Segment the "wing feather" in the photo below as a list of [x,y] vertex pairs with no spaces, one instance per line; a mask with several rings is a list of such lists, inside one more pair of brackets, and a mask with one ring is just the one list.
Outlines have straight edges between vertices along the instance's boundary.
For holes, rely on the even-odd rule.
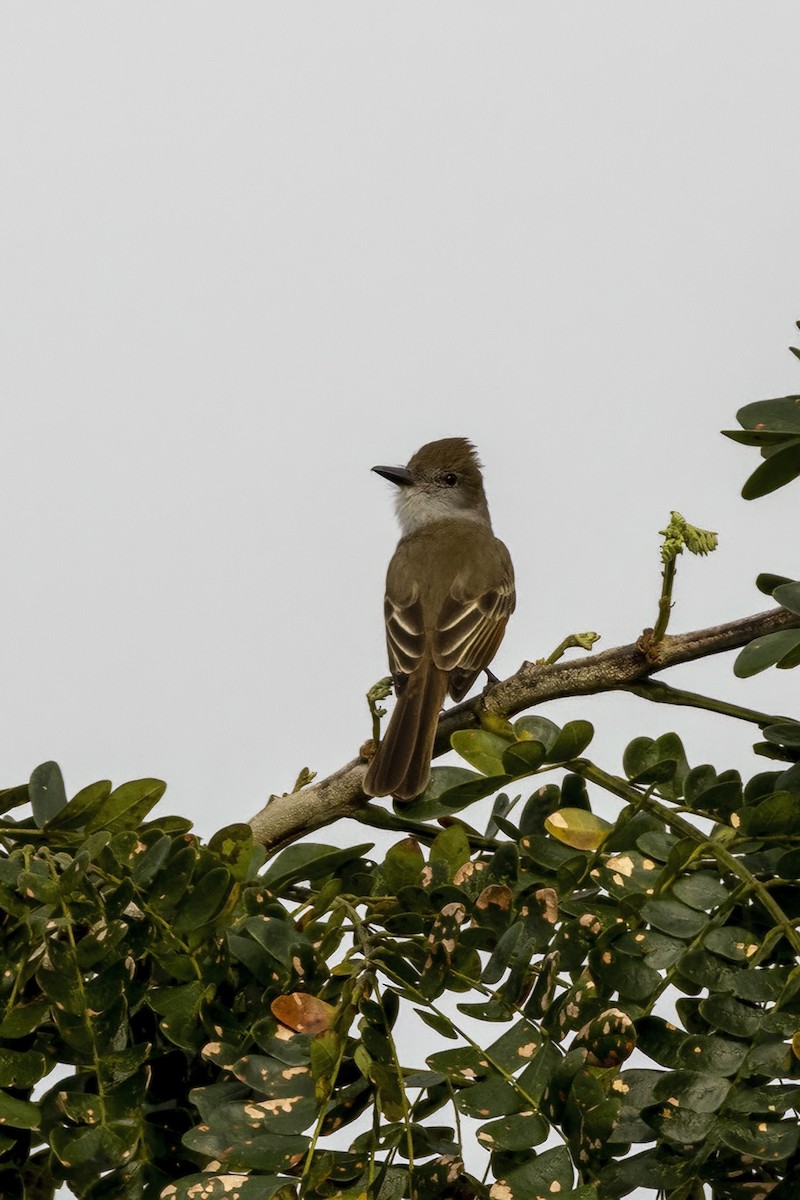
[[513,582],[505,586],[493,588],[476,597],[466,598],[452,591],[442,606],[434,636],[434,657],[437,665],[448,671],[458,668],[478,672],[486,666],[498,647],[515,601]]
[[410,675],[419,665],[424,651],[426,640],[422,605],[418,595],[406,605],[395,604],[387,594],[384,607],[388,654],[391,673],[395,676]]

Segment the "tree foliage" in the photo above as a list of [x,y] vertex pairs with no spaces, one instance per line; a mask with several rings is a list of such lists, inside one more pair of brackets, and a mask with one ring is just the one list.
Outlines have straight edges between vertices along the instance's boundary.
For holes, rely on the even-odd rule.
[[[369,819],[404,835],[380,855],[369,840],[344,848],[301,840],[269,858],[245,824],[227,826],[203,844],[183,817],[150,815],[165,789],[158,780],[92,784],[68,800],[58,766],[43,763],[24,785],[0,793],[2,945],[0,1048],[0,1194],[45,1200],[64,1182],[86,1200],[304,1197],[308,1200],[539,1200],[606,1200],[646,1187],[674,1200],[697,1200],[707,1187],[718,1200],[794,1197],[800,1185],[800,724],[683,693],[680,698],[757,725],[765,768],[744,782],[737,771],[689,761],[678,733],[632,739],[621,776],[609,773],[592,758],[592,726],[578,717],[559,727],[539,713],[452,735],[463,767],[436,767],[424,796],[395,810],[372,803]],[[745,487],[758,496],[800,473],[800,397],[789,397],[743,408],[736,439],[759,447],[764,461]],[[744,647],[735,664],[739,676],[800,663],[800,630],[786,629]],[[800,583],[764,574],[759,585],[789,612],[800,615]],[[495,796],[486,829],[470,825],[470,807]],[[592,811],[601,794],[617,806],[613,821]],[[676,693],[660,685],[648,698],[674,702]]]

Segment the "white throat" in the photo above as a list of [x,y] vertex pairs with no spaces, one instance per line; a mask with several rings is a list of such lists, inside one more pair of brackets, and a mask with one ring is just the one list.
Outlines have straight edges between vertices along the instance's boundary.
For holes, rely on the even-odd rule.
[[474,506],[464,506],[460,501],[461,497],[454,491],[441,489],[429,490],[412,485],[399,487],[395,499],[396,512],[404,537],[426,525],[443,520],[469,520],[491,526],[488,512]]

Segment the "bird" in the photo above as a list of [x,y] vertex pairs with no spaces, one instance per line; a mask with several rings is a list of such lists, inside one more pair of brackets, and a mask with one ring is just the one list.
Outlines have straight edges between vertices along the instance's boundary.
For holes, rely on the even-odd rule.
[[401,535],[387,572],[384,607],[387,648],[396,701],[386,732],[370,762],[363,785],[366,795],[411,800],[426,788],[439,715],[447,693],[456,703],[465,697],[480,672],[487,669],[499,647],[516,601],[513,565],[507,548],[493,533],[476,446],[466,437],[451,437],[427,443],[412,456],[405,467],[376,466],[371,469],[397,487],[395,500]]

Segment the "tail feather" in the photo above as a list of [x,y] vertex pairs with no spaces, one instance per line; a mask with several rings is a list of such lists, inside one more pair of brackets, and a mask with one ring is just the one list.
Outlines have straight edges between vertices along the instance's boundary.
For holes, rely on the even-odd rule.
[[412,799],[425,789],[429,776],[431,759],[440,710],[446,694],[447,674],[428,662],[423,664],[410,674],[399,696],[387,730],[371,763],[364,781],[364,791],[371,796],[393,795],[401,799]]

